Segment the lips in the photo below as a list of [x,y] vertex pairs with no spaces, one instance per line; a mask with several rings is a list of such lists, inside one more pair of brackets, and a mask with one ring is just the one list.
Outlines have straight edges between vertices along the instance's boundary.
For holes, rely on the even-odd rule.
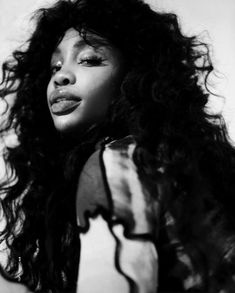
[[66,90],[62,89],[58,89],[58,90],[53,91],[49,99],[50,106],[51,108],[51,112],[56,115],[65,115],[70,113],[76,109],[80,104],[81,102],[81,98],[77,96]]

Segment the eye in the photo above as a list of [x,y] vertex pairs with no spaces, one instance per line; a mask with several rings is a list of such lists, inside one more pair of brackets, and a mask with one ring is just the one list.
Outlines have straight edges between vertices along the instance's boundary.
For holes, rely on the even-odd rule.
[[87,56],[81,57],[78,63],[86,66],[97,66],[101,65],[104,60],[102,57],[94,55],[95,56]]
[[57,61],[57,62],[51,65],[51,74],[53,75],[58,71],[60,70],[62,66],[62,62],[61,61]]

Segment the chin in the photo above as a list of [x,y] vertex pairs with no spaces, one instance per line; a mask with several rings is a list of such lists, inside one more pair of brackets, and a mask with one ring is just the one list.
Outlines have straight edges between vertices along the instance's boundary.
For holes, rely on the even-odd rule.
[[85,123],[81,121],[78,123],[79,122],[73,123],[69,123],[64,121],[64,123],[54,121],[54,125],[57,131],[62,135],[70,137],[70,136],[73,137],[82,135],[93,126],[89,123]]

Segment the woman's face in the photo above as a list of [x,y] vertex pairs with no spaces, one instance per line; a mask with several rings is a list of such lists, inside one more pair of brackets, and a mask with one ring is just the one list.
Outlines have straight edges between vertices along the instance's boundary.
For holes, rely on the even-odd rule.
[[104,119],[111,101],[118,95],[123,74],[123,61],[120,52],[116,49],[101,42],[101,38],[92,34],[87,35],[89,46],[76,30],[72,28],[67,30],[62,40],[54,52],[51,59],[51,77],[47,89],[47,100],[49,109],[56,129],[62,133],[74,133],[83,131],[91,126],[100,122]]

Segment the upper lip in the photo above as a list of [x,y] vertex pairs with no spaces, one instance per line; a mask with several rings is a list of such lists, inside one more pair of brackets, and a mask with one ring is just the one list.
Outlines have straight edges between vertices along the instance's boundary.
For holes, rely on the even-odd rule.
[[58,88],[60,89],[55,89],[52,93],[49,98],[49,101],[50,105],[51,105],[57,102],[62,99],[71,100],[75,100],[80,101],[81,99],[81,98],[71,92],[66,89]]

